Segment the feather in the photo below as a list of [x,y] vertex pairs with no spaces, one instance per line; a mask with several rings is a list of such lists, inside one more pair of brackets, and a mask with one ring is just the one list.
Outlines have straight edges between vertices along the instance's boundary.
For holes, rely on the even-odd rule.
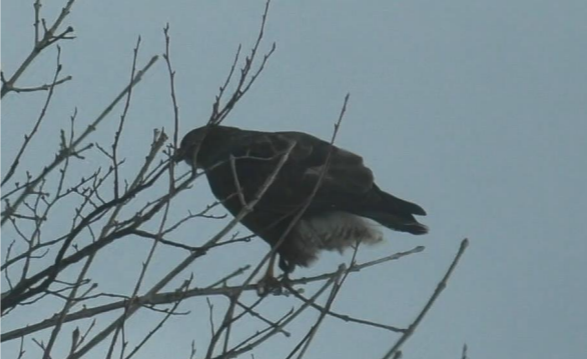
[[[381,240],[382,234],[369,219],[391,229],[416,234],[426,233],[428,228],[416,220],[414,215],[426,215],[425,211],[418,205],[398,198],[380,189],[375,183],[372,171],[365,165],[361,156],[335,146],[311,135],[300,132],[266,132],[242,130],[234,127],[216,126],[206,126],[191,131],[183,138],[175,159],[204,169],[213,193],[233,215],[237,215],[248,202],[254,199],[287,149],[294,144],[287,160],[265,193],[252,210],[240,222],[272,246],[278,246],[277,251],[280,255],[284,270],[292,270],[297,265],[306,266],[316,259],[320,250],[342,250],[358,242],[375,243]],[[307,209],[299,217],[302,208]]]

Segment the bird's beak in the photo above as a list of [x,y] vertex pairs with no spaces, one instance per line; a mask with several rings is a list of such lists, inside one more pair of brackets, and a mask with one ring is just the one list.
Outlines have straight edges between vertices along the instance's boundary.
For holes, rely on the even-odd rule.
[[184,151],[185,152],[182,148],[179,148],[175,153],[172,159],[174,163],[178,163],[184,160],[185,155]]
[[186,152],[190,150],[188,149],[183,148],[179,148],[175,153],[172,159],[173,162],[177,164],[178,163],[184,161],[195,169],[196,167],[197,169],[197,162],[195,161],[190,160],[190,156],[186,156]]

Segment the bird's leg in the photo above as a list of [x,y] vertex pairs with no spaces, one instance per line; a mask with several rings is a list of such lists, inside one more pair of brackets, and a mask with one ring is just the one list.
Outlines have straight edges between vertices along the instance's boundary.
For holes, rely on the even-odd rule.
[[290,279],[288,275],[294,271],[295,265],[291,265],[293,264],[287,262],[283,257],[280,257],[279,266],[280,268],[283,272],[283,276],[281,282],[284,283],[288,283]]
[[257,287],[257,293],[261,296],[271,293],[277,295],[281,294],[282,285],[281,284],[274,275],[274,268],[277,255],[277,252],[272,250],[272,252],[270,256],[267,270],[263,278],[258,282]]
[[277,251],[273,251],[270,256],[267,271],[265,277],[271,278],[275,278],[274,276],[274,272],[275,260],[277,255]]

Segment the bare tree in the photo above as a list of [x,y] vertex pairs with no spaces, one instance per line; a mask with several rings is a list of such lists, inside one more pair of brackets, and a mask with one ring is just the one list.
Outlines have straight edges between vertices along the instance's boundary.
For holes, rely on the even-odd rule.
[[[287,159],[292,147],[282,153],[278,164],[254,200],[210,238],[199,238],[200,246],[191,246],[173,238],[177,229],[188,224],[199,227],[226,217],[215,212],[219,203],[201,204],[201,210],[177,216],[172,207],[176,197],[201,178],[202,173],[177,169],[172,160],[178,145],[180,122],[180,108],[176,94],[169,24],[163,29],[164,53],[142,62],[140,37],[134,48],[129,77],[113,95],[112,101],[91,121],[79,121],[76,109],[71,115],[69,127],[61,129],[59,146],[55,151],[53,161],[33,170],[25,169],[22,163],[34,141],[43,142],[38,129],[51,118],[50,105],[56,91],[66,91],[72,76],[64,74],[61,45],[74,39],[74,29],[65,25],[76,1],[69,0],[52,24],[43,17],[41,0],[34,0],[34,43],[29,54],[11,75],[2,74],[2,97],[8,96],[4,106],[11,106],[8,95],[45,92],[45,100],[2,180],[2,210],[1,217],[4,251],[1,268],[3,277],[2,318],[16,318],[23,313],[33,314],[36,319],[2,332],[2,341],[18,347],[19,357],[33,356],[79,358],[100,346],[102,355],[133,358],[173,317],[191,315],[208,318],[210,333],[206,348],[192,346],[190,357],[230,358],[253,352],[262,345],[270,345],[277,336],[286,336],[292,345],[282,354],[286,358],[303,358],[326,317],[397,334],[397,342],[385,354],[384,358],[399,358],[401,346],[413,333],[447,283],[468,242],[464,240],[446,274],[415,320],[405,328],[366,320],[332,310],[332,306],[347,278],[371,267],[420,253],[423,247],[384,256],[378,260],[362,263],[356,261],[357,246],[350,261],[335,271],[314,276],[293,279],[286,283],[281,298],[292,306],[276,319],[269,316],[264,306],[268,296],[257,296],[256,274],[269,258],[269,254],[253,268],[247,265],[216,275],[216,279],[207,285],[196,284],[188,268],[203,258],[251,240],[253,236],[240,236],[234,230],[240,219],[254,208]],[[144,149],[144,162],[132,175],[124,169],[127,146],[122,145],[134,90],[153,67],[162,64],[169,74],[168,91],[172,109],[170,135],[163,129],[153,129],[151,145]],[[212,105],[208,123],[216,124],[225,120],[259,78],[276,48],[274,43],[264,52],[264,32],[270,4],[267,0],[256,37],[249,50],[237,49],[232,65]],[[141,238],[148,250],[133,284],[118,293],[104,292],[90,274],[101,269],[95,265],[107,248],[128,238]],[[34,61],[54,51],[57,57],[51,83],[20,86],[20,79]],[[167,247],[182,251],[184,257],[165,273],[152,271],[153,259],[157,252]],[[141,339],[130,341],[131,318],[142,311],[160,314]],[[304,313],[316,311],[314,322],[307,324],[305,333],[291,332],[290,325]],[[92,140],[96,129],[114,121],[116,130],[108,141]],[[90,156],[105,164],[86,173],[79,166]],[[182,304],[195,298],[206,298],[190,312],[181,309]],[[332,138],[334,142],[348,102],[346,96]],[[147,283],[147,274],[158,278]],[[255,323],[255,329],[241,323]]]

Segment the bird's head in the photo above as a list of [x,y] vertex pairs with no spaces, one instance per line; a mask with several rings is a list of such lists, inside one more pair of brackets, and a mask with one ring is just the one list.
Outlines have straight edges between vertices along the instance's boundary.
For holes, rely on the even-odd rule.
[[200,165],[197,157],[200,152],[205,138],[209,132],[211,126],[204,126],[199,128],[198,128],[191,131],[184,136],[181,142],[180,147],[175,153],[174,160],[176,163],[184,161],[193,167],[200,168],[201,164]]

